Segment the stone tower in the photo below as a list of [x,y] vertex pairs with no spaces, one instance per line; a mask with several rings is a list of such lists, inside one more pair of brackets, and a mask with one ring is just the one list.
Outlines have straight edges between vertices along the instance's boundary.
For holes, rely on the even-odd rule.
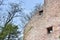
[[60,32],[60,0],[44,0],[44,5],[43,9],[38,11],[31,19],[27,25],[26,25],[24,33],[24,40],[59,40]]

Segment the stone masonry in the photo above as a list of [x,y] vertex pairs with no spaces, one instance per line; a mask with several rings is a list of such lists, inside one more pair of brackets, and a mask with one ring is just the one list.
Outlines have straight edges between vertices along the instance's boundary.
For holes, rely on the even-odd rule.
[[[34,15],[26,26],[24,32],[24,40],[60,40],[59,38],[60,34],[60,0],[44,0],[44,5],[42,10],[44,11],[39,10],[35,15]],[[40,15],[39,14],[39,13],[43,13]],[[41,12],[39,12],[39,11],[40,11]],[[42,15],[42,16],[41,17],[41,15]]]

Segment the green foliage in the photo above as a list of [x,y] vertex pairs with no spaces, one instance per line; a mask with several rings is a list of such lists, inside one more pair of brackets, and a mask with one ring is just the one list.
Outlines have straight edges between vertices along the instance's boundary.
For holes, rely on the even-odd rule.
[[1,32],[0,33],[0,40],[4,40],[6,37],[7,35],[9,40],[10,37],[10,34],[17,35],[17,31],[18,27],[12,24],[8,24],[4,27],[3,27]]

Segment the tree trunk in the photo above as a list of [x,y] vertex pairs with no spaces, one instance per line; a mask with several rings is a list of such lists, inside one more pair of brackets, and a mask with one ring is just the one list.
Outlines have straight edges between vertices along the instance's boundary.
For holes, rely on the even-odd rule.
[[8,36],[8,40],[10,40],[10,33]]

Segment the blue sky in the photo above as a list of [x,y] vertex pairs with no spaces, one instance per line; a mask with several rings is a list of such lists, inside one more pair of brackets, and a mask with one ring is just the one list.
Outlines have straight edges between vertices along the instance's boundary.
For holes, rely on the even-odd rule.
[[43,4],[44,2],[44,0],[21,0],[25,3],[23,3],[23,7],[24,7],[26,12],[30,12],[28,11],[33,10],[35,5],[38,4]]
[[[10,11],[11,9],[9,3],[15,3],[19,4],[20,1],[24,1],[23,2],[22,4],[24,5],[20,5],[24,8],[24,12],[27,14],[20,14],[23,15],[29,14],[30,11],[33,10],[35,5],[38,4],[43,4],[44,2],[44,0],[4,0],[5,1],[2,3],[6,5],[1,5],[0,8],[0,16],[2,17],[3,16],[7,14],[7,10]],[[21,20],[20,19],[24,20],[25,22],[28,22],[25,20],[24,19],[23,17],[21,18],[14,18],[14,21],[13,22],[18,25],[21,25],[19,27],[20,29],[18,30],[22,30],[22,28],[21,27],[25,25],[21,22]],[[3,23],[0,22],[2,25]],[[3,12],[2,13],[2,11],[3,11]],[[7,16],[5,16],[5,17],[6,17]],[[2,19],[2,21],[3,21],[3,20]],[[1,16],[1,15],[2,15],[2,16]]]
[[32,11],[31,10],[35,9],[34,8],[37,4],[41,4],[41,6],[44,2],[44,0],[21,0],[23,5],[22,5],[24,9],[24,11],[27,15],[28,14]]
[[[43,4],[44,2],[44,0],[21,0],[22,2],[22,7],[24,8],[24,12],[27,14],[30,14],[28,13],[32,11],[30,10],[33,10],[35,5],[38,4]],[[15,19],[15,21],[18,25],[21,24],[20,26],[22,26],[18,28],[21,28],[24,24],[20,22],[22,21],[19,21],[18,17],[16,21]],[[20,18],[23,19],[25,18]],[[17,22],[17,20],[18,20],[18,21]],[[25,21],[25,20],[24,19],[24,21]],[[26,22],[27,22],[27,21],[26,20]],[[18,22],[19,22],[19,23],[18,24]]]
[[[15,3],[19,4],[20,2],[21,1],[22,1],[22,5],[20,5],[24,8],[24,12],[27,14],[29,14],[30,11],[33,10],[35,5],[38,4],[43,4],[44,2],[44,0],[4,0],[3,4],[4,4],[6,5],[1,5],[0,8],[0,13],[1,11],[0,15],[3,14],[2,15],[8,11],[6,10],[10,11],[11,7],[10,9],[9,3]],[[22,24],[19,18],[15,18],[17,19],[14,19],[15,24],[19,24],[17,25],[21,24],[19,25],[23,26],[23,22]],[[25,18],[20,18],[23,19]],[[22,15],[24,15],[23,13]],[[2,11],[3,11],[4,12],[2,12]],[[24,21],[25,21],[25,20],[24,19]]]

